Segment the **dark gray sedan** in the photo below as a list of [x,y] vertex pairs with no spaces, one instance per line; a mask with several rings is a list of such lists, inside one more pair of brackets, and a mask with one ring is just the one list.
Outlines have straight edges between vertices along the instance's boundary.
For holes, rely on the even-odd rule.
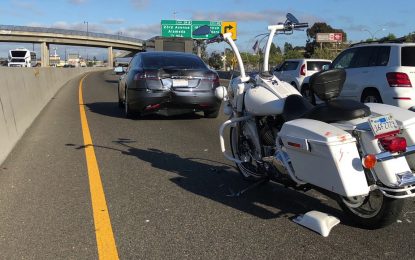
[[134,56],[129,65],[126,74],[121,77],[118,84],[118,88],[119,106],[124,109],[126,117],[137,115],[144,115],[150,113],[159,113],[168,115],[180,113],[203,111],[206,118],[213,118],[218,117],[221,101],[214,96],[215,88],[219,86],[219,78],[217,73],[209,69],[203,61],[197,56],[193,54],[177,52],[141,52]]

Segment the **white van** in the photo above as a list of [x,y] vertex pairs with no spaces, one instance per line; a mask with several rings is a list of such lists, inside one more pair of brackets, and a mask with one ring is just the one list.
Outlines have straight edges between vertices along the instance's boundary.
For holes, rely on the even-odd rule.
[[310,102],[314,103],[314,96],[312,95],[308,86],[309,77],[315,73],[319,72],[323,66],[331,64],[332,60],[318,59],[286,59],[281,65],[273,69],[273,74],[281,80],[287,82],[296,87],[299,92],[305,97],[310,99]]

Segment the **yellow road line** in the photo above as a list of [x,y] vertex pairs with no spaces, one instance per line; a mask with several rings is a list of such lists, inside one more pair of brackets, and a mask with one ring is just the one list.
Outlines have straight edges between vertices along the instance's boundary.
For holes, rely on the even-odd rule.
[[88,124],[84,105],[82,87],[83,89],[83,82],[86,76],[81,79],[79,86],[79,95],[80,113],[82,128],[88,172],[91,197],[94,221],[96,236],[99,259],[119,259],[111,224],[101,179],[90,132]]

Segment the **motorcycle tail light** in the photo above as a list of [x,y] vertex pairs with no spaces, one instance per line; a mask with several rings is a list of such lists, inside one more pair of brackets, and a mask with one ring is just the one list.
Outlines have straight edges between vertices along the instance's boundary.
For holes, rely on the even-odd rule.
[[380,142],[383,148],[388,151],[392,153],[401,152],[405,152],[406,150],[407,145],[406,140],[404,137],[390,136],[388,137],[387,137],[379,139]]
[[375,167],[377,160],[376,161],[376,156],[372,154],[369,154],[365,156],[362,161],[363,166],[367,169],[371,169]]

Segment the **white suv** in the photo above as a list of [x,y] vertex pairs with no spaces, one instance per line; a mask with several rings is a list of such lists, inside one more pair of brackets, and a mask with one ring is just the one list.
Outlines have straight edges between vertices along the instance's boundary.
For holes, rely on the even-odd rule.
[[397,106],[415,111],[415,90],[412,84],[415,83],[415,43],[383,43],[373,42],[353,45],[339,54],[330,66],[330,68],[344,68],[346,71],[346,80],[339,97],[357,100],[363,102],[368,102],[383,103]]
[[331,64],[331,60],[319,59],[287,59],[279,66],[273,70],[273,74],[279,78],[280,80],[288,82],[299,90],[303,96],[308,97],[310,96],[310,91],[308,87],[308,81],[310,76],[322,69],[323,65],[327,65]]

